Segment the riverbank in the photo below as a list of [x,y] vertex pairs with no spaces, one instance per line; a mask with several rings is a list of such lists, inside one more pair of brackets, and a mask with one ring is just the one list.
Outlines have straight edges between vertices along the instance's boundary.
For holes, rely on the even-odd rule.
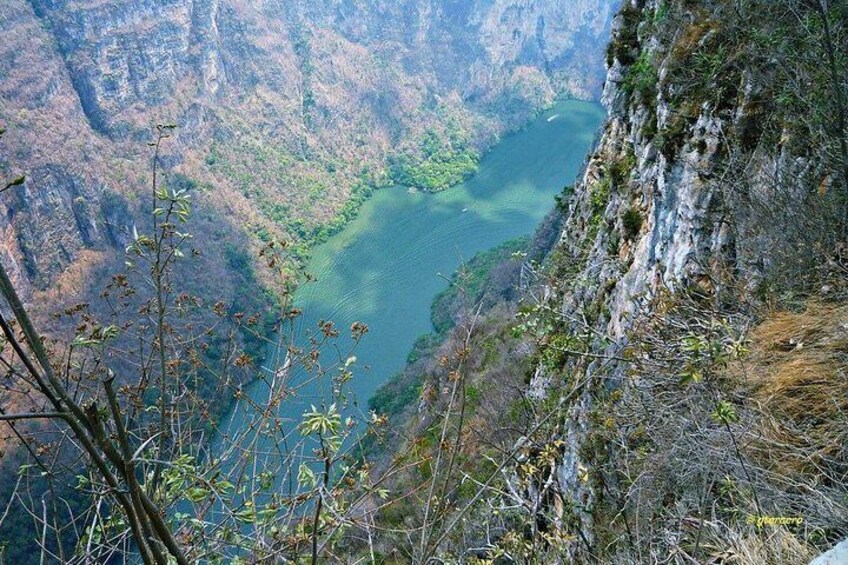
[[[377,388],[402,369],[416,338],[431,331],[430,305],[435,295],[447,286],[446,281],[459,265],[479,252],[490,249],[507,240],[530,234],[554,204],[554,197],[577,175],[603,117],[603,109],[597,104],[568,99],[543,112],[522,130],[505,138],[481,158],[478,173],[452,189],[435,194],[412,193],[400,187],[376,190],[342,231],[315,248],[306,269],[316,280],[299,288],[294,301],[304,314],[295,328],[301,343],[316,335],[319,321],[331,320],[343,331],[356,321],[368,325],[369,333],[357,347],[354,379],[351,384],[352,401],[363,409]],[[330,383],[313,383],[301,390],[297,399],[282,408],[284,415],[295,419],[310,404],[318,405],[331,392]],[[341,351],[348,345],[342,337]]]

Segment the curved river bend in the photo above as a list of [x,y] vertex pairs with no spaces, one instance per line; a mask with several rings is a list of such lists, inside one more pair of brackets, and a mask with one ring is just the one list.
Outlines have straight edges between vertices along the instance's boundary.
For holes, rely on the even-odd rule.
[[[462,184],[437,194],[412,193],[401,187],[378,190],[362,207],[358,216],[343,231],[315,249],[307,270],[317,281],[300,287],[294,301],[304,312],[298,331],[315,331],[319,320],[333,320],[340,332],[340,347],[344,351],[350,325],[356,321],[368,324],[369,331],[356,349],[356,361],[350,391],[362,411],[375,390],[402,369],[417,337],[431,331],[430,306],[436,294],[447,286],[445,279],[474,254],[516,237],[530,234],[554,204],[553,197],[576,177],[605,114],[599,104],[577,101],[562,101],[530,123],[526,128],[503,139],[481,159],[478,173]],[[329,382],[305,387],[294,402],[285,403],[282,416],[297,419],[310,404],[320,404],[330,386]],[[257,400],[267,396],[266,383],[256,382],[249,394]],[[229,424],[238,426],[240,418],[236,409]]]

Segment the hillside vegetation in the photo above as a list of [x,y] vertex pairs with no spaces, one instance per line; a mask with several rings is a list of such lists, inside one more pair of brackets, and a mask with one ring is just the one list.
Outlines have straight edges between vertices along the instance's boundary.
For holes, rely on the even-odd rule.
[[[14,263],[12,278],[28,292],[47,289],[74,264],[81,271],[119,259],[135,223],[142,221],[149,168],[146,150],[156,124],[178,126],[161,162],[168,184],[191,186],[195,200],[221,228],[198,233],[213,243],[221,239],[216,232],[228,230],[255,262],[259,249],[272,239],[290,239],[300,255],[341,228],[371,191],[396,181],[427,190],[444,190],[475,170],[476,159],[502,134],[523,125],[533,114],[563,95],[598,98],[603,77],[599,56],[606,41],[615,3],[610,0],[548,0],[525,10],[510,0],[487,3],[430,1],[424,2],[245,2],[237,0],[138,2],[59,2],[12,0],[0,6],[0,24],[6,36],[0,66],[0,122],[9,134],[3,139],[1,172],[27,173],[24,198],[3,198],[3,254]],[[223,278],[227,265],[217,263]],[[223,257],[220,248],[209,257]]]
[[[521,126],[560,96],[598,97],[602,81],[600,58],[616,2],[551,0],[526,7],[509,0],[486,3],[426,2],[130,1],[11,1],[0,4],[0,26],[6,38],[0,48],[0,175],[13,181],[0,194],[0,260],[5,271],[3,360],[8,371],[2,403],[4,426],[3,525],[4,560],[110,561],[135,550],[142,561],[232,559],[249,538],[238,535],[248,522],[269,519],[251,538],[274,547],[265,555],[304,554],[304,535],[316,539],[323,526],[281,534],[279,528],[322,497],[303,497],[297,465],[278,474],[299,479],[286,519],[271,515],[279,499],[253,514],[244,508],[248,482],[268,491],[267,477],[247,476],[245,456],[224,472],[208,438],[223,435],[235,454],[245,436],[226,437],[222,417],[232,405],[242,406],[245,383],[264,380],[271,335],[280,335],[299,316],[287,301],[312,247],[340,230],[374,191],[399,181],[428,191],[445,190],[474,172],[478,157],[503,134]],[[225,493],[233,498],[229,525],[215,530],[228,550],[191,541],[187,523],[203,538],[202,520]],[[339,331],[325,326],[302,358],[314,370],[313,354]],[[274,379],[271,406],[296,392]],[[44,496],[52,502],[40,512],[29,503]],[[286,421],[311,441],[310,428]],[[192,522],[183,510],[202,502]],[[323,486],[308,481],[301,486],[318,494]],[[271,414],[253,405],[264,425]]]

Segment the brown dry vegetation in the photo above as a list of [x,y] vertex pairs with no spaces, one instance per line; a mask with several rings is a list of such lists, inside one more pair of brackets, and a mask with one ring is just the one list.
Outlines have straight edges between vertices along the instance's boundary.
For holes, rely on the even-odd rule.
[[[848,491],[845,486],[848,467],[846,400],[848,385],[843,374],[848,306],[810,299],[800,311],[767,311],[754,317],[680,296],[663,300],[650,319],[632,333],[627,385],[603,397],[592,418],[604,423],[591,432],[588,456],[595,466],[592,473],[601,499],[594,516],[603,553],[614,563],[670,557],[673,562],[701,561],[748,564],[802,563],[848,534]],[[800,518],[802,525],[756,524],[758,518]]]
[[833,475],[826,470],[836,465],[848,472],[845,447],[848,442],[848,379],[845,372],[848,349],[848,305],[808,302],[802,312],[778,312],[770,315],[751,332],[751,353],[745,360],[738,385],[751,388],[750,401],[762,415],[757,424],[763,438],[757,447],[757,456],[769,469],[789,475],[794,474],[827,477]]

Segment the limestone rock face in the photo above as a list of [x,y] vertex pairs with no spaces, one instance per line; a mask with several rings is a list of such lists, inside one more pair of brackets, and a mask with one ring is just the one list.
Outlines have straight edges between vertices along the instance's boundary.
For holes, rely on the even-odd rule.
[[167,170],[204,188],[197,197],[240,230],[298,237],[310,233],[338,213],[356,186],[384,181],[387,155],[399,151],[413,151],[426,129],[460,128],[481,151],[505,131],[523,123],[535,110],[564,93],[597,98],[603,81],[602,55],[617,0],[471,1],[391,1],[219,0],[31,0],[10,0],[0,4],[0,26],[5,38],[0,50],[0,125],[8,130],[0,144],[0,174],[28,173],[26,189],[0,201],[3,256],[16,266],[17,282],[28,288],[45,288],[85,249],[107,247],[129,225],[107,227],[100,200],[108,193],[109,207],[121,200],[129,213],[124,223],[141,214],[149,167],[148,144],[155,124],[177,124],[176,136],[167,143],[163,161]]
[[[554,282],[549,290],[574,335],[585,334],[587,322],[598,339],[589,348],[597,358],[575,360],[570,370],[588,383],[570,408],[560,436],[567,444],[558,473],[560,489],[576,507],[591,508],[597,497],[590,482],[580,481],[582,470],[591,466],[581,455],[591,429],[587,419],[593,408],[593,393],[609,382],[629,382],[626,364],[603,361],[620,355],[628,340],[628,331],[649,312],[653,300],[664,293],[699,287],[709,294],[726,282],[753,289],[780,251],[780,232],[799,221],[784,222],[765,216],[754,201],[775,202],[780,189],[781,207],[794,198],[804,198],[791,179],[816,179],[818,165],[788,149],[788,144],[747,144],[746,133],[758,118],[754,110],[760,82],[743,72],[735,94],[720,107],[702,92],[679,97],[681,85],[668,78],[676,56],[672,41],[679,41],[683,31],[673,30],[661,38],[653,34],[662,26],[650,26],[663,2],[652,0],[625,2],[629,8],[614,20],[607,79],[602,98],[609,112],[604,131],[567,203],[568,209],[556,260],[569,266],[569,274]],[[641,84],[634,77],[640,56],[653,62],[656,72]],[[536,397],[542,384],[557,380],[539,367],[533,380]],[[592,513],[579,513],[585,539],[592,540]],[[603,383],[592,377],[603,373]],[[679,105],[687,104],[684,115]]]
[[811,561],[809,565],[840,565],[848,563],[848,540],[847,540],[840,543],[820,556]]

